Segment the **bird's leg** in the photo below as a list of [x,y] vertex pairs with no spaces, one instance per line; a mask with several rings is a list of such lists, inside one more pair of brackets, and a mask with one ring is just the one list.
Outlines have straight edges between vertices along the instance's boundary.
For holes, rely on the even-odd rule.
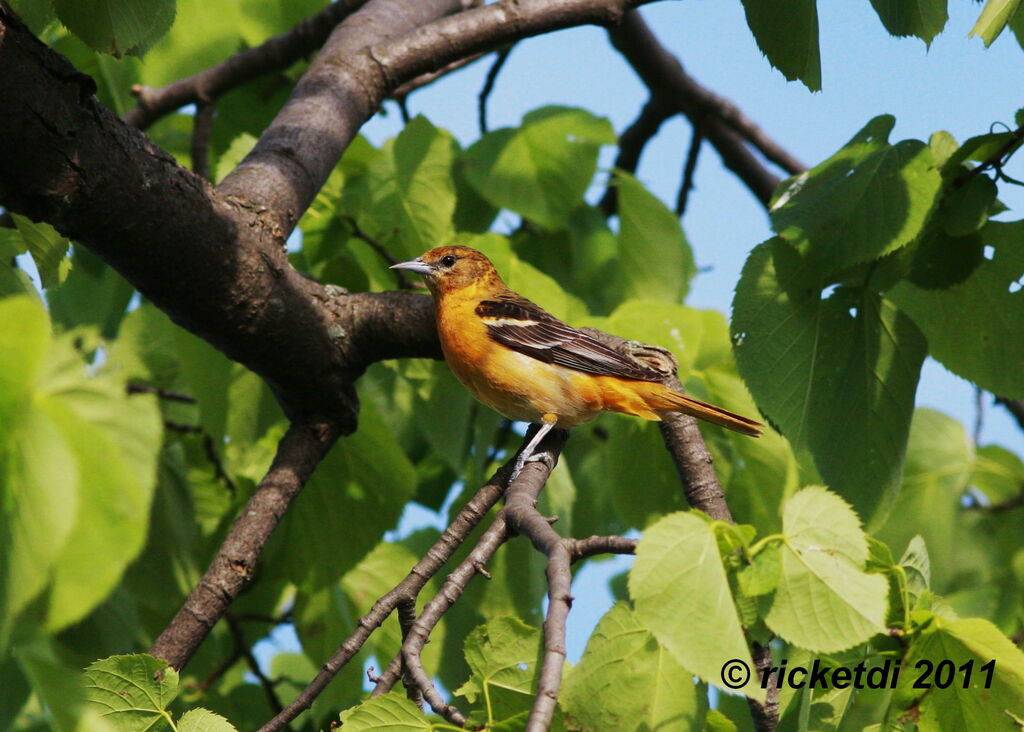
[[521,470],[527,462],[542,461],[549,463],[549,467],[553,467],[550,463],[550,457],[544,453],[537,455],[533,454],[536,448],[547,434],[555,425],[557,421],[557,415],[549,414],[544,414],[542,418],[541,426],[527,445],[521,452],[516,461],[510,482],[516,478]]

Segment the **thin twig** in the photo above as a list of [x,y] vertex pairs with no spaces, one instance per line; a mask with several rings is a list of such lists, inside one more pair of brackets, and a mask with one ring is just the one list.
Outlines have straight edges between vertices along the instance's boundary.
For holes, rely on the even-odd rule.
[[297,24],[287,32],[269,39],[260,45],[233,55],[221,63],[191,76],[159,88],[137,86],[132,89],[139,104],[125,115],[125,122],[144,130],[158,119],[190,103],[211,102],[226,92],[262,75],[287,68],[293,63],[321,46],[336,25],[363,5],[367,0],[340,0],[328,4],[324,9]]
[[[404,598],[398,602],[397,611],[397,615],[402,635],[403,643],[406,641],[417,618],[416,611],[416,599]],[[405,686],[407,698],[408,698],[419,707],[422,707],[423,697],[419,687],[407,676]]]
[[481,136],[488,134],[487,104],[496,82],[498,76],[509,56],[513,47],[510,45],[497,51],[495,59],[488,72],[478,97],[478,121]]
[[406,98],[413,92],[424,87],[453,72],[470,65],[486,55],[484,52],[479,52],[451,62],[438,70],[422,74],[396,88],[390,96],[397,101]]
[[126,385],[126,393],[130,394],[152,394],[163,400],[194,404],[197,400],[193,396],[185,393],[141,384],[130,383]]
[[1013,155],[1024,142],[1024,124],[1011,132],[1007,140],[991,155],[975,167],[962,173],[953,180],[952,186],[957,189],[963,186],[973,178],[990,169],[994,169],[1001,175],[1001,168],[1009,157]]
[[[657,133],[663,123],[678,112],[674,107],[659,96],[652,95],[642,108],[638,115],[620,136],[618,154],[613,167],[633,174],[636,170],[644,147]],[[604,194],[598,205],[605,217],[612,217],[617,211],[617,190],[614,184],[614,178],[610,178]]]
[[975,387],[975,418],[972,437],[975,446],[979,446],[984,423],[984,391],[979,387]]
[[210,180],[210,173],[208,161],[209,144],[212,131],[215,106],[214,102],[199,102],[197,106],[193,122],[193,131],[191,141],[191,159],[193,172],[205,179]]
[[[354,236],[368,245],[383,259],[391,266],[400,263],[397,258],[375,238],[363,230],[359,225],[355,217],[346,215],[341,217],[350,228]],[[406,278],[403,270],[392,270],[396,278],[396,284],[399,289],[406,290],[419,289],[411,281]]]
[[682,217],[686,210],[689,194],[694,187],[694,178],[698,160],[704,139],[702,128],[702,124],[699,120],[693,126],[691,139],[684,167],[682,183],[679,190],[675,212],[678,217]]
[[416,597],[425,585],[463,543],[474,528],[497,502],[503,493],[512,467],[511,459],[468,501],[433,545],[400,583],[376,601],[370,611],[358,621],[357,626],[322,667],[317,675],[283,711],[261,727],[258,732],[276,732],[309,707],[327,685],[361,648],[371,633],[379,627],[403,599]]
[[598,535],[572,541],[571,549],[571,559],[573,563],[589,557],[601,554],[634,554],[639,540],[616,535]]
[[272,710],[276,713],[280,712],[283,707],[274,687],[274,683],[264,674],[251,648],[246,641],[241,625],[229,612],[225,618],[234,641],[236,650],[246,659],[250,671],[257,679],[265,695]]

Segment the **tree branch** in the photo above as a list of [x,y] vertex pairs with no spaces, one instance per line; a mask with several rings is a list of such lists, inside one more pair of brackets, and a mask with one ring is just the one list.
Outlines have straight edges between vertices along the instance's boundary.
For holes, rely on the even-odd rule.
[[[636,170],[644,147],[657,133],[666,120],[678,113],[675,107],[660,96],[653,95],[644,105],[636,118],[622,134],[619,140],[619,149],[614,168],[633,174]],[[607,218],[617,213],[617,191],[611,179],[598,206]]]
[[192,591],[181,608],[150,648],[149,654],[165,660],[175,669],[181,669],[251,578],[259,555],[287,508],[339,436],[338,426],[328,423],[292,423],[280,441],[273,463],[235,522],[203,577]]
[[621,24],[609,28],[609,35],[613,45],[626,59],[655,96],[660,98],[688,117],[693,124],[703,123],[702,130],[722,158],[724,164],[738,176],[762,203],[766,205],[779,181],[749,150],[744,143],[749,142],[767,158],[791,174],[803,171],[805,167],[771,139],[731,103],[707,90],[686,74],[680,62],[656,38],[639,13],[634,11],[626,14]]
[[513,47],[508,46],[499,50],[486,76],[484,84],[478,96],[478,123],[481,136],[486,135],[488,131],[487,112],[487,103],[495,85],[498,76],[509,56]]
[[339,0],[330,3],[321,11],[302,21],[285,33],[269,39],[258,46],[235,54],[219,64],[196,74],[159,88],[136,86],[131,90],[138,100],[138,105],[125,115],[125,122],[140,129],[146,129],[158,119],[188,104],[201,104],[211,102],[226,92],[262,75],[285,68],[322,46],[334,27],[365,4],[367,0]]
[[689,194],[694,187],[694,178],[700,151],[703,145],[704,137],[700,123],[693,126],[690,144],[686,160],[684,166],[683,177],[677,198],[677,202],[675,210],[677,217],[683,216],[686,210]]

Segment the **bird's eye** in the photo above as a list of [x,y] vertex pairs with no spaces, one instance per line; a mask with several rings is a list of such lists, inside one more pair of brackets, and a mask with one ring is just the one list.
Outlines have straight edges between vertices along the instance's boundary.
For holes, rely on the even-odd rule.
[[450,254],[441,258],[440,263],[443,266],[447,268],[454,266],[457,260],[456,256]]

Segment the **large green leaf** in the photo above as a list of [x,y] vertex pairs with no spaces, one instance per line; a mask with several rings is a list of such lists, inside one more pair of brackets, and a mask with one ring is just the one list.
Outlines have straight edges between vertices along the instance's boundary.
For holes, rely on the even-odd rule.
[[1024,461],[1018,456],[1005,448],[995,445],[987,445],[978,449],[971,481],[972,486],[983,493],[990,503],[996,504],[1012,500],[1024,491]]
[[0,300],[0,321],[8,324],[0,334],[0,487],[3,510],[0,520],[0,645],[23,607],[47,585],[51,587],[45,605],[45,623],[55,630],[83,616],[105,597],[143,543],[161,435],[159,413],[151,397],[128,398],[122,381],[112,375],[88,376],[86,365],[69,336],[51,341],[45,312],[37,301],[23,297]]
[[94,662],[84,671],[86,698],[92,707],[117,730],[128,732],[161,727],[164,720],[170,721],[166,708],[178,693],[178,673],[163,660],[143,654],[114,656]]
[[756,247],[745,265],[734,300],[732,330],[739,371],[765,416],[787,436],[796,449],[808,447],[825,482],[851,502],[869,524],[883,517],[897,488],[920,369],[925,353],[925,342],[914,323],[889,301],[865,289],[840,288],[824,299],[820,294],[823,283],[815,266],[783,240],[773,239]]
[[905,280],[889,292],[889,297],[911,317],[927,338],[929,353],[953,372],[992,392],[1008,398],[1024,399],[1024,372],[1006,365],[1024,363],[1024,300],[1024,220],[1010,223],[990,222],[980,232],[986,250],[991,256],[983,259],[966,280],[943,289],[928,289]]
[[667,207],[630,174],[619,171],[615,173],[620,226],[618,236],[619,246],[618,269],[624,287],[623,298],[646,298],[677,303],[685,296],[691,279],[696,272],[693,255],[678,219]]
[[915,412],[909,439],[902,487],[888,519],[874,534],[895,550],[905,547],[917,535],[922,535],[931,557],[932,587],[940,593],[946,593],[958,575],[975,573],[979,563],[984,564],[984,558],[979,556],[979,547],[967,536],[962,520],[961,499],[968,486],[974,457],[970,439],[961,423],[948,416],[932,410],[918,408]]
[[613,606],[602,618],[588,641],[582,658],[565,683],[561,705],[573,722],[586,730],[647,729],[665,732],[701,729],[707,708],[705,689],[694,684],[689,674],[654,638],[648,630],[638,623],[628,605],[620,602]]
[[50,306],[51,319],[66,328],[82,325],[96,325],[105,338],[113,338],[135,289],[116,271],[85,247],[76,247],[72,259],[73,265],[67,278],[61,286],[47,292],[47,300]]
[[140,55],[171,28],[175,17],[175,0],[53,0],[53,4],[60,21],[95,50],[117,56],[128,54]]
[[847,649],[882,631],[886,615],[888,586],[885,576],[866,574],[863,569],[868,557],[867,541],[856,515],[843,500],[820,487],[809,487],[795,494],[786,504],[784,511],[781,571],[772,604],[765,621],[774,632],[796,646],[817,652],[834,652]]
[[383,154],[371,163],[367,180],[369,205],[358,212],[357,216],[362,227],[385,241],[392,240],[398,245],[394,254],[411,258],[431,248],[449,243],[454,233],[452,220],[455,209],[455,186],[451,171],[456,152],[456,146],[450,134],[433,126],[425,117],[419,116],[410,122],[397,137],[382,148]]
[[1007,24],[1014,16],[1020,6],[1020,0],[987,0],[985,5],[976,23],[968,35],[981,37],[987,47],[998,37]]
[[87,693],[83,688],[81,675],[77,670],[71,670],[56,654],[52,643],[44,640],[18,646],[15,656],[19,665],[31,684],[32,689],[38,699],[50,711],[50,727],[57,732],[119,732],[118,728],[101,716],[100,711],[86,701]]
[[506,128],[489,133],[465,152],[463,162],[467,180],[487,200],[496,206],[512,210],[542,227],[553,229],[561,227],[580,204],[596,170],[598,151],[602,145],[615,143],[615,136],[608,121],[578,109],[551,106],[538,109],[526,115],[518,129]]
[[936,35],[942,31],[948,19],[947,0],[871,0],[872,5],[888,32],[895,36],[916,36],[929,45]]
[[[238,0],[231,0],[213,5],[201,0],[176,0],[176,10],[173,27],[147,51],[145,62],[140,69],[142,83],[153,86],[161,86],[202,71],[224,60],[238,50],[241,40],[241,13]],[[74,4],[75,0],[63,0],[69,5]]]
[[818,35],[818,19],[815,0],[776,0],[770,3],[759,0],[743,0],[747,23],[753,33],[759,47],[773,65],[789,80],[798,79],[812,91],[819,91],[821,87],[821,68]]
[[[660,520],[645,531],[637,550],[637,557],[629,576],[629,592],[634,604],[636,618],[683,667],[707,682],[720,686],[723,665],[734,658],[749,664],[750,656],[721,557],[712,524],[691,513],[674,513]],[[738,691],[762,700],[765,694],[755,677],[744,686],[730,691]]]
[[[385,531],[394,527],[415,487],[417,473],[380,418],[368,403],[361,410],[359,428],[356,433],[339,441],[318,467],[284,519],[280,540],[291,576],[296,582],[305,580],[313,587],[320,587],[336,580],[353,567],[376,545]],[[332,557],[330,562],[323,561],[325,556]]]
[[343,712],[340,720],[347,732],[414,732],[434,729],[434,727],[417,706],[398,692],[392,692],[386,695],[368,699],[359,705]]
[[542,653],[541,634],[537,629],[525,624],[517,618],[505,616],[492,619],[472,632],[465,642],[465,657],[471,672],[470,679],[455,692],[472,703],[482,699],[486,703],[489,723],[495,719],[505,719],[531,707],[533,692],[540,669],[540,658]]
[[177,725],[177,732],[234,732],[236,728],[225,718],[208,710],[201,708],[192,708],[182,715]]
[[873,119],[834,155],[810,170],[792,179],[772,205],[772,223],[774,231],[811,257],[827,278],[852,265],[869,261],[909,244],[922,230],[940,191],[942,180],[928,146],[918,140],[906,140],[890,146],[887,138],[896,120],[886,114]]
[[[949,622],[934,617],[931,627],[914,640],[904,663],[894,701],[901,708],[916,707],[914,715],[921,730],[1019,730],[1019,721],[1024,710],[1024,654],[989,621],[979,618],[960,619]],[[919,679],[929,684],[924,688],[912,688]],[[987,673],[982,667],[990,662],[994,665]],[[971,670],[968,677],[964,664],[970,664]],[[924,675],[929,667],[933,672]]]

